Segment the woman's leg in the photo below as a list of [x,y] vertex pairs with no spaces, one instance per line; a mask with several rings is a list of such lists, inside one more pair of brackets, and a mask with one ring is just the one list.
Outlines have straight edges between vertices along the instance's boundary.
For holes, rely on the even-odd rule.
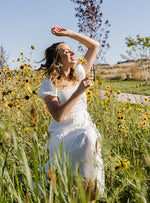
[[[95,182],[84,177],[80,177],[82,178],[80,179],[85,193],[86,197],[90,199],[90,201],[94,202],[97,194],[98,193],[98,189],[96,188],[96,184]],[[73,177],[73,187],[74,185],[77,189],[76,177]]]
[[95,182],[86,178],[85,179],[85,184],[84,188],[86,196],[89,196],[90,194],[90,198],[91,202],[93,200],[95,200],[97,192],[99,191],[97,190]]

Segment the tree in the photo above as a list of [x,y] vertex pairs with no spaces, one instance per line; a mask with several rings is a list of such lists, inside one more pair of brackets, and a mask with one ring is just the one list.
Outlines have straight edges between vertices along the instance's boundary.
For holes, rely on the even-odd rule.
[[0,47],[0,68],[2,72],[3,70],[3,68],[8,66],[7,61],[8,61],[8,57],[5,50],[4,49],[2,45]]
[[[96,40],[100,43],[100,48],[97,56],[97,60],[104,60],[104,55],[107,48],[109,48],[109,43],[107,42],[108,36],[110,31],[109,30],[110,24],[108,20],[105,20],[104,25],[103,22],[103,14],[101,8],[101,6],[103,2],[103,0],[70,0],[76,4],[76,9],[75,7],[76,14],[74,15],[78,18],[78,22],[79,32],[82,33],[83,33]],[[83,51],[84,49],[85,48],[81,45],[78,47],[80,51]]]
[[128,48],[128,50],[126,52],[127,55],[125,55],[121,54],[121,57],[127,59],[131,59],[135,61],[136,63],[140,63],[142,66],[144,71],[146,86],[148,83],[148,68],[150,73],[149,63],[150,65],[150,37],[140,37],[140,35],[138,35],[137,34],[136,39],[134,39],[130,36],[125,39],[126,40],[126,44]]

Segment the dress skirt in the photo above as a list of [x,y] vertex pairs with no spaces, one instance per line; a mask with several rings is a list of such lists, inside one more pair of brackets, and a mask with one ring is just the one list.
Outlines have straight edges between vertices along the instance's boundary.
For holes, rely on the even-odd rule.
[[48,171],[50,166],[54,166],[54,160],[56,159],[53,157],[59,153],[60,145],[62,145],[62,150],[63,158],[67,154],[69,155],[69,159],[71,166],[72,171],[72,175],[76,175],[76,164],[79,168],[79,172],[81,176],[97,182],[97,186],[101,194],[103,194],[105,182],[104,177],[104,170],[102,157],[101,152],[101,139],[100,134],[95,126],[92,122],[89,113],[86,111],[81,110],[80,112],[76,112],[69,114],[66,119],[62,122],[58,122],[54,120],[52,120],[48,129],[51,136],[46,146],[49,152],[49,156],[50,158],[49,162],[45,166],[45,170]]

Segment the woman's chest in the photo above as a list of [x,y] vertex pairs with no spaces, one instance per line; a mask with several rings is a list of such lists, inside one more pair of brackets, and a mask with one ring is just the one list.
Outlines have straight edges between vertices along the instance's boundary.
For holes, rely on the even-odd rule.
[[79,84],[78,81],[77,81],[63,80],[61,84],[61,87],[58,87],[59,90],[64,90],[69,89],[73,87],[78,85]]
[[78,87],[78,85],[65,89],[61,90],[58,90],[58,97],[60,104],[62,104],[66,102],[72,95],[76,90]]

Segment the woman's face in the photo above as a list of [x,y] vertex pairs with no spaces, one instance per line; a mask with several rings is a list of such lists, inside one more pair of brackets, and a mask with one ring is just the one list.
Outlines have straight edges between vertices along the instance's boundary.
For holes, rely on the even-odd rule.
[[60,61],[63,65],[64,67],[68,68],[74,66],[76,63],[76,59],[75,54],[69,46],[65,43],[61,43],[59,46],[59,52],[58,50],[61,59]]

